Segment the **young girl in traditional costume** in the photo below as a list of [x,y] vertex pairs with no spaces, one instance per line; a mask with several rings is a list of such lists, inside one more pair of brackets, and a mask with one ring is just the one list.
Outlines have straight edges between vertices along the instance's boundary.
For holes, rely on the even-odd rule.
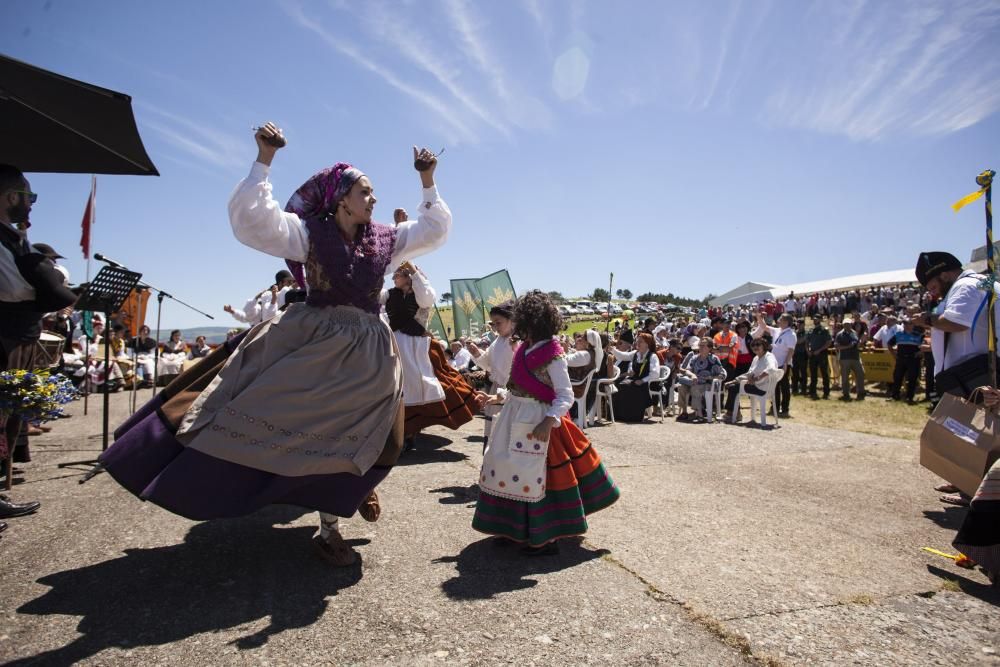
[[413,448],[419,430],[434,425],[445,426],[454,430],[471,420],[477,410],[476,392],[461,375],[448,367],[439,344],[433,341],[425,328],[437,295],[423,273],[408,262],[400,266],[393,275],[394,287],[383,292],[382,300],[399,349],[403,367],[404,433],[407,448]]
[[244,515],[271,503],[293,504],[321,511],[321,530],[314,540],[324,557],[337,566],[347,566],[358,557],[339,534],[337,516],[350,517],[358,510],[366,520],[377,520],[380,508],[374,490],[395,464],[402,446],[401,367],[391,331],[379,317],[379,297],[387,268],[441,246],[449,233],[452,215],[433,183],[437,159],[428,151],[413,151],[423,188],[419,219],[395,227],[371,223],[376,198],[369,178],[352,165],[339,163],[314,175],[291,197],[284,212],[272,197],[268,174],[281,134],[270,122],[257,132],[258,157],[247,178],[238,185],[229,202],[230,221],[236,238],[250,247],[287,260],[299,283],[309,288],[305,303],[291,303],[285,311],[227,342],[177,379],[116,431],[117,442],[100,458],[107,471],[133,493],[185,517],[200,520]]
[[587,515],[609,506],[619,498],[619,492],[592,446],[579,428],[566,415],[574,399],[565,357],[555,337],[561,327],[561,316],[546,294],[536,290],[523,295],[517,302],[513,314],[514,333],[523,341],[514,353],[506,400],[494,423],[479,479],[480,493],[473,521],[473,529],[524,543],[527,554],[555,554],[558,539],[583,534],[587,531]]
[[[496,337],[484,353],[475,343],[469,343],[468,348],[477,366],[488,373],[491,381],[489,395],[499,395],[506,396],[506,387],[508,382],[516,344],[513,338],[513,325],[512,321],[514,302],[508,301],[490,308],[490,322]],[[502,410],[498,403],[484,404],[483,411],[485,416],[484,437],[484,452],[488,443],[494,418]]]

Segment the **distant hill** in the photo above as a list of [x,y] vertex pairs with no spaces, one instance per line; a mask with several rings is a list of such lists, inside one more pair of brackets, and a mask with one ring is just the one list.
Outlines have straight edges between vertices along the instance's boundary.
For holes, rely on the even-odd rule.
[[[182,339],[189,343],[193,343],[198,336],[203,335],[206,337],[206,341],[211,344],[217,344],[225,342],[227,333],[239,324],[234,322],[234,327],[222,327],[218,326],[200,327],[181,329]],[[168,340],[171,329],[163,328],[161,331],[161,340]],[[155,335],[155,329],[152,334]]]

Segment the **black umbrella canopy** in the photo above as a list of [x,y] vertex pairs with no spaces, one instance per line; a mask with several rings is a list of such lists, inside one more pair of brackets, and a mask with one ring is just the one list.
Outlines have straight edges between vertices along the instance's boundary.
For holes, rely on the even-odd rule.
[[14,165],[25,172],[38,172],[160,175],[145,150],[134,120],[130,96],[62,76],[0,54],[0,117],[5,134],[0,143],[0,162]]

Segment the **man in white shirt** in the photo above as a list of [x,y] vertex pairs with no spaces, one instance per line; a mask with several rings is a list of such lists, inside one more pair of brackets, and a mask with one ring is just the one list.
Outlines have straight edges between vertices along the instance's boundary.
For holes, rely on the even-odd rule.
[[229,313],[239,322],[254,325],[272,318],[276,315],[280,308],[284,306],[287,293],[295,287],[295,279],[289,271],[281,270],[275,274],[275,284],[268,289],[263,291],[247,300],[241,312],[234,309],[228,304],[224,305],[224,310]]
[[[934,371],[936,388],[939,393],[946,392],[965,397],[976,387],[990,383],[987,370],[988,334],[988,316],[985,306],[987,295],[981,284],[985,276],[969,271],[963,271],[959,260],[947,252],[925,252],[918,259],[916,274],[920,283],[941,300],[934,313],[912,318],[912,322],[931,327],[931,344],[935,365]],[[1000,300],[997,300],[993,315],[998,331],[1000,331]],[[957,369],[966,363],[967,368]],[[978,357],[984,357],[979,364]]]
[[790,383],[792,373],[793,357],[797,341],[797,335],[793,327],[794,318],[788,313],[782,314],[778,319],[779,327],[771,327],[766,324],[761,313],[758,313],[757,326],[752,333],[753,338],[760,338],[767,334],[771,337],[772,344],[771,352],[775,357],[778,367],[784,370],[784,374],[781,380],[775,388],[775,400],[780,418],[789,416],[791,390]]
[[460,372],[467,372],[469,369],[469,365],[472,360],[471,353],[465,348],[465,344],[461,341],[457,340],[451,343],[452,358],[448,361],[454,369]]
[[873,339],[877,344],[878,347],[887,348],[889,342],[898,332],[902,330],[902,327],[898,325],[898,321],[895,315],[889,315],[886,319],[886,323],[874,334]]

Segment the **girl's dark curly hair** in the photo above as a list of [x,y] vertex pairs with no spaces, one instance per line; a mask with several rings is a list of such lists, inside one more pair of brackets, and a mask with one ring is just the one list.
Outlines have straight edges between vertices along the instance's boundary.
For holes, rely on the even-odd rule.
[[546,293],[539,290],[532,290],[521,296],[516,302],[514,307],[513,320],[514,334],[521,338],[530,340],[533,344],[549,339],[561,330],[562,324],[562,318],[559,312]]

